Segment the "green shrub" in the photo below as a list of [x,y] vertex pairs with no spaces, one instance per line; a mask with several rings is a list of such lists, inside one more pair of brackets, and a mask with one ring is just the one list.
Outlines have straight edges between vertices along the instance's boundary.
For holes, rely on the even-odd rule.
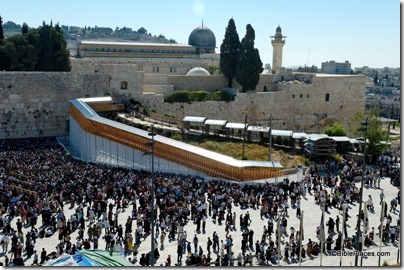
[[310,160],[308,158],[304,157],[303,160],[303,164],[306,166],[310,166],[311,164]]
[[173,135],[172,134],[171,138],[178,141],[183,141],[183,138],[181,134],[179,133],[177,133]]
[[181,102],[204,101],[209,100],[222,101],[230,101],[234,100],[233,96],[229,93],[224,91],[218,91],[211,93],[202,90],[196,91],[178,90],[169,94],[164,97],[164,102],[172,103],[175,102]]
[[174,102],[189,102],[190,100],[190,92],[186,90],[177,90],[179,91],[174,91],[174,92],[166,96],[165,95],[164,101],[167,102],[171,103]]
[[220,101],[221,99],[221,91],[218,91],[211,93],[211,97],[210,98],[211,100]]
[[223,101],[231,101],[233,100],[233,96],[229,93],[224,91],[221,91],[221,93],[220,100]]
[[135,100],[132,98],[128,101],[133,105],[140,105],[138,106],[142,107],[141,103],[139,101]]
[[201,91],[194,91],[190,93],[190,97],[191,101],[206,101],[208,98],[208,93],[205,91],[199,90]]

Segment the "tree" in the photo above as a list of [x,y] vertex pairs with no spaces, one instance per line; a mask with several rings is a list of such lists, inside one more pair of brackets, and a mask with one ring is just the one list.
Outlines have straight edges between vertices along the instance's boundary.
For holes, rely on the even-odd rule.
[[53,71],[69,71],[71,70],[71,66],[70,59],[69,60],[70,53],[68,49],[67,48],[67,43],[60,28],[58,24],[56,24],[56,26],[51,30],[52,36],[51,41],[52,39],[53,53]]
[[[367,155],[369,155],[371,160],[382,154],[384,150],[388,145],[381,143],[384,141],[388,141],[389,137],[388,132],[383,128],[382,123],[377,116],[379,115],[377,110],[371,110],[364,112],[357,112],[350,118],[349,125],[351,132],[357,136],[362,137],[367,139],[367,143],[366,147]],[[366,121],[365,113],[367,116],[367,129],[364,128],[364,121]]]
[[25,23],[23,23],[21,30],[21,32],[23,35],[28,33],[28,31],[29,29],[27,24]]
[[54,28],[51,21],[51,25],[47,25],[44,21],[42,27],[39,28],[39,46],[41,50],[39,64],[38,62],[37,70],[42,71],[71,71],[71,66],[69,57],[70,53],[67,49],[67,43],[63,35],[63,32],[57,23]]
[[0,45],[2,44],[4,39],[4,35],[3,24],[2,18],[0,15]]
[[237,60],[237,56],[240,43],[239,38],[233,18],[231,18],[228,23],[223,41],[220,48],[220,70],[228,80],[228,87],[232,87],[232,83],[233,79],[236,75]]
[[[0,69],[10,71],[71,71],[71,66],[69,57],[70,53],[67,49],[67,44],[61,28],[58,23],[54,26],[43,23],[42,27],[29,30],[22,35],[11,36],[4,40],[2,45],[0,45]],[[23,24],[23,29],[28,27],[25,23],[26,27]]]
[[39,49],[29,42],[29,41],[25,36],[21,35],[15,35],[7,38],[4,44],[4,51],[9,59],[10,63],[8,70],[15,71],[35,71],[35,67],[37,63],[39,56]]
[[344,128],[341,123],[335,122],[334,124],[330,126],[326,126],[323,131],[323,133],[328,135],[329,136],[346,136],[347,134],[346,130]]
[[53,54],[53,48],[51,38],[51,26],[46,24],[43,20],[43,25],[39,29],[39,35],[40,37],[39,42],[39,46],[41,49],[40,55],[42,55],[38,64],[38,70],[41,71],[52,71],[53,69],[53,60],[52,62]]
[[54,28],[56,31],[56,32],[64,34],[63,33],[62,28],[60,27],[59,23],[57,23]]
[[376,71],[376,75],[375,75],[373,80],[375,85],[379,84],[378,83],[378,75]]
[[147,35],[145,34],[147,34],[147,30],[143,27],[142,27],[138,29],[137,32],[143,34]]
[[258,49],[254,48],[255,32],[251,25],[249,23],[246,27],[246,35],[242,40],[240,44],[237,58],[236,77],[237,82],[242,86],[242,92],[250,91],[254,90],[257,85],[259,81],[259,76],[263,70],[261,61]]
[[0,71],[7,70],[9,66],[10,65],[9,60],[6,56],[4,52],[4,46],[3,48],[4,40],[3,22],[1,15],[0,18]]

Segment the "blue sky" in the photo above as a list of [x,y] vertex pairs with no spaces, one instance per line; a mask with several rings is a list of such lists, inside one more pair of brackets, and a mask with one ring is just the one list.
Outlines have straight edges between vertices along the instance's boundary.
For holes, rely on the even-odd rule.
[[366,65],[372,67],[400,67],[400,2],[396,0],[346,0],[342,1],[320,0],[113,0],[71,0],[62,2],[51,0],[2,0],[0,14],[5,22],[9,20],[19,24],[25,22],[31,27],[37,27],[44,21],[73,26],[87,26],[130,27],[134,30],[144,27],[154,35],[162,34],[181,43],[187,43],[189,34],[204,21],[204,25],[210,28],[216,36],[217,53],[219,53],[226,27],[230,18],[234,18],[240,39],[245,35],[246,24],[251,24],[256,34],[255,46],[259,49],[262,63],[272,63],[272,48],[270,39],[279,23],[282,28],[283,35],[287,36],[283,54],[283,67],[311,65],[321,66],[321,62],[332,60],[340,62],[349,60],[354,68]]

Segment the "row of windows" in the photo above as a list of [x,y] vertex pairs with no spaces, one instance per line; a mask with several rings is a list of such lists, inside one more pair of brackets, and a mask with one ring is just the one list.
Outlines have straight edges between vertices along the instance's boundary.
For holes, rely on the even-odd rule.
[[114,49],[106,48],[108,49],[103,48],[99,49],[100,48],[85,48],[82,50],[86,51],[105,52],[124,52],[143,53],[169,53],[188,54],[193,54],[196,52],[192,50],[158,50],[150,49]]
[[[325,101],[329,101],[330,97],[330,95],[328,92],[325,96]],[[303,94],[300,94],[300,98],[303,98]],[[293,93],[292,98],[295,98],[295,94],[294,95]],[[306,97],[309,98],[309,94],[307,94]]]

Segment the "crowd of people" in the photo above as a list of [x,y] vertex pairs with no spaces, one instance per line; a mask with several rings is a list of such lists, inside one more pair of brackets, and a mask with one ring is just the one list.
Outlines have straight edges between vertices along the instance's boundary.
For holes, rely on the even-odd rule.
[[[342,236],[339,216],[327,222],[329,236],[322,240],[320,231],[318,241],[308,240],[300,252],[300,231],[287,225],[292,212],[299,219],[301,200],[310,195],[326,213],[332,206],[345,214],[346,220],[350,217],[347,206],[359,200],[358,185],[351,177],[359,166],[355,161],[340,163],[333,162],[323,177],[313,166],[300,183],[285,178],[279,183],[242,184],[217,180],[206,181],[202,178],[157,172],[154,176],[155,186],[155,249],[152,256],[148,253],[139,254],[139,247],[151,233],[151,183],[152,177],[149,172],[110,167],[92,163],[85,163],[70,156],[57,142],[55,138],[33,138],[28,139],[3,140],[0,145],[0,168],[1,214],[0,219],[1,241],[5,265],[24,265],[25,259],[33,257],[33,265],[40,265],[65,253],[73,255],[80,249],[102,249],[122,253],[134,264],[145,266],[152,264],[151,258],[160,258],[159,248],[163,248],[166,241],[177,241],[177,258],[164,258],[165,265],[244,265],[251,265],[253,258],[263,264],[275,264],[278,259],[286,260],[320,254],[320,242],[325,243],[325,249],[331,249],[331,243],[335,241],[337,249]],[[400,227],[399,218],[396,226],[392,226],[392,217],[386,213],[386,224],[383,228],[383,240],[395,242]],[[205,233],[207,221],[222,225],[223,232],[214,232],[205,244],[198,240],[198,234]],[[255,232],[251,227],[250,211],[259,211],[264,224],[262,232]],[[58,236],[58,244],[54,247],[48,247],[37,250],[36,241],[54,235]],[[241,250],[233,250],[234,232],[241,235]],[[376,189],[378,178],[374,170],[366,173],[372,181],[368,184]],[[247,209],[246,214],[236,215],[235,208]],[[194,226],[192,232],[185,231],[189,225]],[[400,200],[398,199],[390,211],[395,209]],[[98,245],[102,238],[105,246]],[[67,215],[66,206],[72,210]],[[281,236],[284,244],[279,246]],[[338,233],[337,241],[332,239]],[[10,225],[16,220],[16,226]],[[345,230],[345,239],[349,238]]]

